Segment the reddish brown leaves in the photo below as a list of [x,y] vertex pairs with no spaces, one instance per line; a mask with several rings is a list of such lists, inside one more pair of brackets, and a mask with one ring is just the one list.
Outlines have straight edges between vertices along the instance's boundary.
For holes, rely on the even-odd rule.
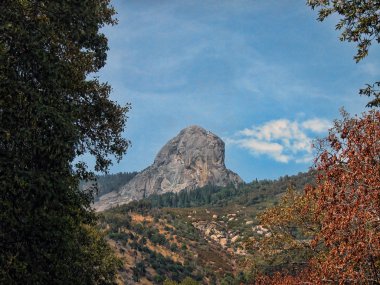
[[[315,161],[315,167],[318,173],[316,186],[305,189],[305,196],[315,204],[309,207],[314,216],[314,221],[318,221],[321,227],[311,244],[312,246],[323,245],[323,250],[319,251],[309,262],[308,269],[301,272],[295,277],[276,275],[272,278],[259,280],[257,284],[305,284],[312,282],[311,284],[380,284],[380,111],[371,111],[360,117],[351,118],[343,112],[343,120],[336,121],[327,138],[320,140],[317,147],[318,155]],[[297,209],[296,203],[292,208]]]
[[345,115],[343,121],[337,121],[329,136],[325,139],[320,141],[319,148],[319,155],[316,161],[316,167],[319,173],[316,187],[312,190],[317,200],[316,209],[316,214],[322,218],[322,229],[316,239],[323,240],[328,250],[324,259],[319,262],[321,278],[332,280],[340,283],[365,281],[372,282],[379,281],[380,275],[378,263],[380,259],[380,230],[379,226],[380,214],[380,112],[373,111],[365,114],[361,117],[349,118]]

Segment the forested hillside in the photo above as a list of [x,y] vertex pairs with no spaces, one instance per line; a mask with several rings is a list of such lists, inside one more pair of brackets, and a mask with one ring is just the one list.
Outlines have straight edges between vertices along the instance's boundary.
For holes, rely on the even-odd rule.
[[100,213],[101,225],[107,232],[110,242],[117,251],[119,256],[123,262],[123,267],[120,271],[120,278],[129,284],[162,284],[167,278],[179,282],[187,277],[205,284],[249,284],[259,272],[269,272],[273,269],[272,265],[261,262],[256,271],[251,269],[258,260],[256,245],[261,236],[266,234],[265,230],[260,225],[257,217],[264,209],[278,204],[280,199],[290,186],[301,191],[307,183],[313,183],[313,173],[301,173],[294,176],[288,176],[275,180],[262,180],[242,185],[238,188],[230,187],[218,187],[208,186],[190,191],[151,196],[141,201],[137,201]]
[[120,172],[116,174],[110,174],[100,175],[96,176],[96,180],[91,182],[81,182],[81,188],[85,190],[86,186],[90,185],[95,182],[97,183],[98,191],[97,195],[95,197],[95,201],[99,200],[99,197],[113,191],[116,191],[121,187],[131,180],[138,172]]
[[248,206],[257,204],[271,197],[275,199],[277,195],[283,193],[290,187],[297,189],[301,189],[307,184],[313,184],[314,178],[312,171],[307,173],[299,173],[298,175],[281,177],[276,180],[256,180],[247,184],[242,184],[237,188],[233,185],[226,187],[221,187],[210,185],[190,191],[182,191],[178,193],[167,193],[160,195],[151,195],[146,200],[151,202],[153,207],[166,207],[181,208],[202,206],[207,205],[215,207],[222,207],[231,204],[237,204],[243,206]]

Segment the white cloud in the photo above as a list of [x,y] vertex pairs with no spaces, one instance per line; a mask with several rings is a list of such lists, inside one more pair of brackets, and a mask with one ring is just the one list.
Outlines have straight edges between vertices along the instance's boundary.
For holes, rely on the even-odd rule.
[[278,161],[286,163],[289,161],[290,157],[286,155],[283,154],[283,147],[281,144],[262,141],[254,139],[243,139],[238,141],[239,145],[250,150],[255,154],[266,154]]
[[296,163],[308,163],[312,161],[312,139],[315,138],[316,134],[321,134],[327,131],[331,124],[328,120],[316,118],[301,122],[295,121],[290,121],[286,119],[282,119],[270,121],[258,126],[254,126],[250,128],[243,129],[242,131],[237,132],[237,136],[228,140],[228,144],[234,144],[248,150],[254,155],[266,155],[279,162],[286,163],[293,161]]
[[306,129],[310,130],[316,133],[322,133],[332,127],[331,122],[327,120],[323,119],[319,119],[318,118],[314,119],[308,120],[302,123],[302,127]]
[[296,163],[308,163],[312,162],[314,158],[313,157],[312,155],[306,155],[302,157],[295,160]]

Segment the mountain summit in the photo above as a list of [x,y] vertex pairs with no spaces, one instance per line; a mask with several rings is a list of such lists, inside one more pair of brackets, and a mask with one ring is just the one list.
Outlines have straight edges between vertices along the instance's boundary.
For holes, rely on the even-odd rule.
[[218,136],[198,126],[189,126],[181,131],[178,135],[165,144],[156,157],[153,164],[138,174],[130,181],[118,190],[107,194],[101,197],[95,206],[96,211],[101,211],[117,205],[125,204],[133,200],[138,200],[146,197],[152,194],[160,194],[168,192],[178,192],[184,189],[193,189],[204,186],[208,184],[220,186],[225,186],[229,184],[237,185],[243,181],[237,174],[227,169],[224,162],[225,154],[225,144]]

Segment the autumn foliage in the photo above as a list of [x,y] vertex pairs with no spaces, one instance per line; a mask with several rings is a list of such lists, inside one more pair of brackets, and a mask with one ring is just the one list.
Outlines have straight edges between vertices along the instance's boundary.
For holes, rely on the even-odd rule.
[[322,228],[314,242],[323,241],[328,250],[318,264],[321,279],[326,280],[339,281],[340,283],[356,281],[379,282],[380,278],[380,182],[380,112],[373,111],[366,114],[361,118],[350,118],[345,113],[343,121],[336,122],[328,137],[319,143],[319,155],[316,162],[316,166],[319,173],[317,187],[311,190],[317,199],[316,214],[321,217]]
[[[303,198],[313,203],[306,203],[301,197],[293,202],[293,213],[301,213],[299,207],[304,205],[314,217],[306,219],[313,222],[320,227],[310,242],[310,246],[315,249],[314,255],[309,260],[307,266],[292,276],[278,274],[268,279],[261,278],[258,284],[299,284],[305,282],[316,284],[380,284],[380,111],[371,111],[366,113],[361,117],[350,117],[343,111],[343,119],[336,122],[326,138],[319,141],[316,146],[317,152],[315,163],[317,174],[317,185],[306,188]],[[275,228],[279,223],[278,218],[282,213],[271,210],[264,215],[264,220],[269,227]],[[299,220],[297,227],[302,228],[302,220],[298,217],[288,217],[287,220]]]

